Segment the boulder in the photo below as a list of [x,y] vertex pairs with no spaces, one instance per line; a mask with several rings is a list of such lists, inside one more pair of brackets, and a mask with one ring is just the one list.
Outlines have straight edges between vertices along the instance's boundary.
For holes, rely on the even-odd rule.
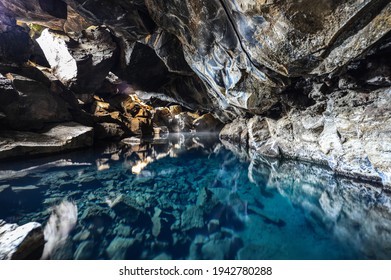
[[45,84],[16,74],[10,74],[0,77],[0,111],[4,113],[5,117],[0,121],[3,125],[3,129],[8,127],[17,130],[27,130],[42,129],[44,125],[50,123],[70,121],[72,118],[70,111],[70,104],[60,96],[57,91],[54,91]]
[[74,259],[77,260],[88,260],[92,259],[94,251],[95,246],[93,242],[91,241],[85,241],[81,243],[80,244],[74,254]]
[[174,116],[170,126],[169,129],[174,132],[190,132],[193,128],[193,123],[196,117],[198,117],[188,112],[180,112]]
[[109,123],[103,122],[105,123],[97,123],[94,128],[95,136],[95,138],[101,140],[116,139],[120,139],[125,135],[125,131],[123,129],[119,124],[113,123]]
[[110,207],[114,210],[114,212],[120,216],[125,215],[128,222],[132,224],[142,222],[144,227],[150,225],[150,219],[146,212],[145,205],[142,204],[142,202],[138,201],[137,198],[126,196],[121,195],[116,198],[110,203]]
[[109,259],[116,260],[124,260],[128,257],[126,256],[132,252],[129,251],[133,250],[137,250],[135,248],[138,244],[138,240],[131,238],[129,238],[115,237],[107,248],[106,250],[107,256],[108,254]]
[[13,224],[7,224],[3,221],[0,220],[0,260],[23,259],[39,259],[42,254],[45,242],[44,237],[43,230],[40,224],[35,222],[28,223],[24,225],[20,226]]
[[72,39],[64,33],[52,31],[45,29],[37,40],[45,55],[52,69],[55,76],[64,84],[78,93],[89,93],[93,92],[101,87],[106,77],[113,66],[116,59],[116,54],[117,46],[113,39],[109,30],[103,26],[93,26],[83,31],[79,38]]

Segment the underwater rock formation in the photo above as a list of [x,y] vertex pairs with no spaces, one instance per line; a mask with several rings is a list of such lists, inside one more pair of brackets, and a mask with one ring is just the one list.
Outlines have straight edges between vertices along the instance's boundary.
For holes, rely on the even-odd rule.
[[28,223],[21,226],[14,224],[8,224],[1,220],[0,221],[0,260],[23,259],[38,259],[42,253],[45,241],[44,240],[44,236],[42,228],[40,224],[35,222]]

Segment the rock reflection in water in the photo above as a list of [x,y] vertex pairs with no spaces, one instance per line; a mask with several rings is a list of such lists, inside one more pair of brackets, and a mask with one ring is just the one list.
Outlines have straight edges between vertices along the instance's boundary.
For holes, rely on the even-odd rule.
[[0,201],[8,201],[7,210],[0,204],[0,219],[21,224],[36,221],[49,228],[55,219],[50,215],[65,211],[52,211],[54,205],[63,205],[64,201],[72,201],[78,212],[73,231],[69,226],[57,230],[57,239],[49,257],[68,259],[363,259],[391,259],[391,206],[389,196],[378,187],[336,176],[329,170],[302,162],[270,160],[247,154],[236,147],[216,141],[216,135],[178,135],[143,143],[132,139],[99,150],[69,154],[65,160],[59,156],[50,158],[50,165],[47,159],[30,161],[22,164],[7,163],[8,170],[0,171]]
[[382,186],[376,186],[366,183],[335,175],[332,171],[323,167],[307,163],[287,160],[268,159],[252,154],[248,154],[224,141],[225,146],[234,152],[237,156],[250,162],[248,173],[249,180],[258,186],[263,197],[268,198],[276,190],[281,195],[289,200],[293,206],[301,210],[309,227],[318,234],[322,232],[326,232],[338,239],[341,243],[357,251],[362,257],[372,259],[391,259],[391,202],[389,194]]

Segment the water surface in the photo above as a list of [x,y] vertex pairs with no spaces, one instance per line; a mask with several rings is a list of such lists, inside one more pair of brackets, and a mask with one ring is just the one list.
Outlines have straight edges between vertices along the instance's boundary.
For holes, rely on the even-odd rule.
[[[272,160],[258,157],[250,160],[248,156],[209,137],[176,135],[167,140],[151,143],[138,144],[132,143],[114,145],[44,158],[0,163],[0,218],[10,223],[24,224],[33,220],[49,226],[48,258],[57,259],[391,259],[391,209],[390,196],[379,187],[336,176],[328,169],[302,162]],[[71,215],[76,215],[77,221],[73,227]]]

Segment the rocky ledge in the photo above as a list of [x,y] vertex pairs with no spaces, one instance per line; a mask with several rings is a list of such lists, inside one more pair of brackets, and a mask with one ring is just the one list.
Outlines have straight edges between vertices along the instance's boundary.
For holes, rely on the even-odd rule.
[[265,117],[256,116],[250,119],[238,119],[224,127],[220,134],[221,139],[235,144],[252,154],[262,155],[269,157],[282,157],[309,161],[329,166],[336,173],[382,183],[391,187],[391,144],[389,140],[391,136],[391,87],[368,92],[345,90],[336,91],[323,100],[303,110],[296,109],[291,111],[285,116],[277,120]]
[[72,122],[57,125],[42,133],[38,133],[22,131],[0,131],[0,159],[3,159],[13,157],[19,157],[40,154],[38,155],[62,152],[75,149],[92,146],[93,142],[93,131],[91,127],[88,127]]

